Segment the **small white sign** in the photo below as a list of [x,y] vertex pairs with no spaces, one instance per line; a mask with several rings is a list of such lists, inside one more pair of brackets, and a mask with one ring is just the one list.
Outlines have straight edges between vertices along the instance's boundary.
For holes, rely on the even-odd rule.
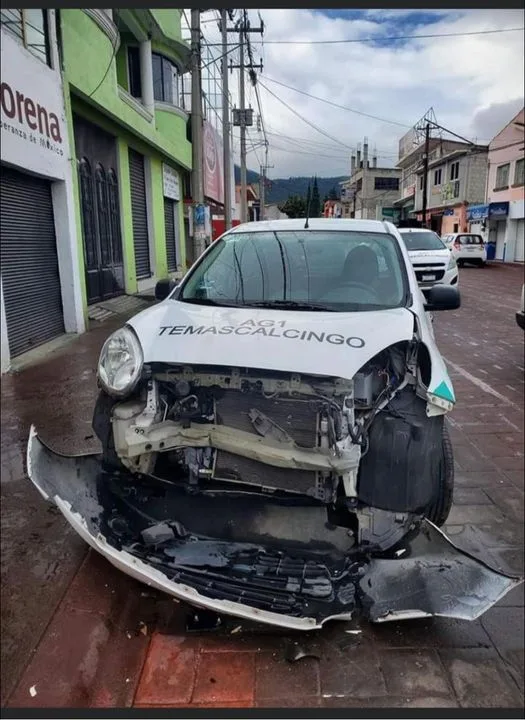
[[180,182],[178,173],[169,166],[163,163],[163,192],[164,196],[170,199],[180,201]]

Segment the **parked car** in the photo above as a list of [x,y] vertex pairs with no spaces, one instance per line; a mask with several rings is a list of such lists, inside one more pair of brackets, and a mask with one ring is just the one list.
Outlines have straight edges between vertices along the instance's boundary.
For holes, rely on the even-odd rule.
[[437,285],[429,289],[426,306],[400,234],[390,222],[331,219],[295,219],[243,224],[230,230],[208,248],[176,287],[168,280],[157,283],[158,304],[136,315],[106,340],[98,364],[99,395],[92,423],[102,447],[100,455],[66,456],[50,450],[31,427],[27,456],[28,476],[46,499],[55,503],[79,534],[114,565],[145,583],[202,608],[289,628],[311,630],[334,618],[347,619],[359,610],[375,622],[437,614],[473,620],[521,581],[496,571],[454,546],[440,530],[451,508],[454,479],[453,452],[445,418],[456,402],[451,380],[433,337],[426,310],[440,311],[460,307],[458,288]]
[[516,312],[516,320],[519,327],[525,330],[525,283],[522,287],[521,299],[520,308],[518,312]]
[[459,275],[456,260],[436,233],[430,229],[406,227],[398,230],[407,248],[409,257],[415,272],[419,287],[424,293],[437,284],[450,285],[458,285]]
[[478,234],[466,233],[445,234],[442,239],[446,245],[451,251],[459,267],[461,267],[466,263],[484,266],[487,260],[487,253],[484,241],[482,236]]

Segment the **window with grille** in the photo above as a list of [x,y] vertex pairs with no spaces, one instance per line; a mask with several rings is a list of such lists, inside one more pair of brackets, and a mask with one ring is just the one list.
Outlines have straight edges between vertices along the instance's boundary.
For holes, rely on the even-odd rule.
[[514,182],[515,185],[524,185],[524,179],[525,161],[522,157],[521,159],[517,160],[515,165]]
[[440,168],[434,171],[434,181],[433,185],[438,186],[442,184],[442,169]]
[[44,63],[50,66],[50,56],[49,39],[47,23],[47,11],[42,9],[1,9],[0,14],[0,22],[3,28],[7,30],[20,41],[29,52]]
[[374,190],[384,190],[399,191],[399,178],[393,177],[374,177]]
[[450,165],[450,179],[451,181],[456,180],[459,178],[459,161],[455,162]]
[[497,167],[496,175],[496,189],[503,189],[508,187],[509,182],[509,178],[510,164],[508,163]]

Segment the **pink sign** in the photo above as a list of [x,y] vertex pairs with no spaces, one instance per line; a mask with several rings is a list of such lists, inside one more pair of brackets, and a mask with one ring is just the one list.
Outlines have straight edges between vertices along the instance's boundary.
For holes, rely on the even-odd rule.
[[205,197],[220,204],[224,204],[223,154],[223,147],[222,140],[218,133],[212,125],[204,120],[203,132],[204,176],[204,191]]

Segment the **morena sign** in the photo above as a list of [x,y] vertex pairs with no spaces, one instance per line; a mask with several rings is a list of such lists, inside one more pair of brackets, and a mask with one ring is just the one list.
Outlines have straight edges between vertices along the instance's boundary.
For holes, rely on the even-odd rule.
[[17,120],[22,126],[26,126],[32,131],[36,131],[57,143],[62,145],[62,136],[60,122],[56,114],[48,110],[45,106],[40,104],[17,90],[13,90],[7,82],[2,82],[0,92],[1,113],[11,120]]

